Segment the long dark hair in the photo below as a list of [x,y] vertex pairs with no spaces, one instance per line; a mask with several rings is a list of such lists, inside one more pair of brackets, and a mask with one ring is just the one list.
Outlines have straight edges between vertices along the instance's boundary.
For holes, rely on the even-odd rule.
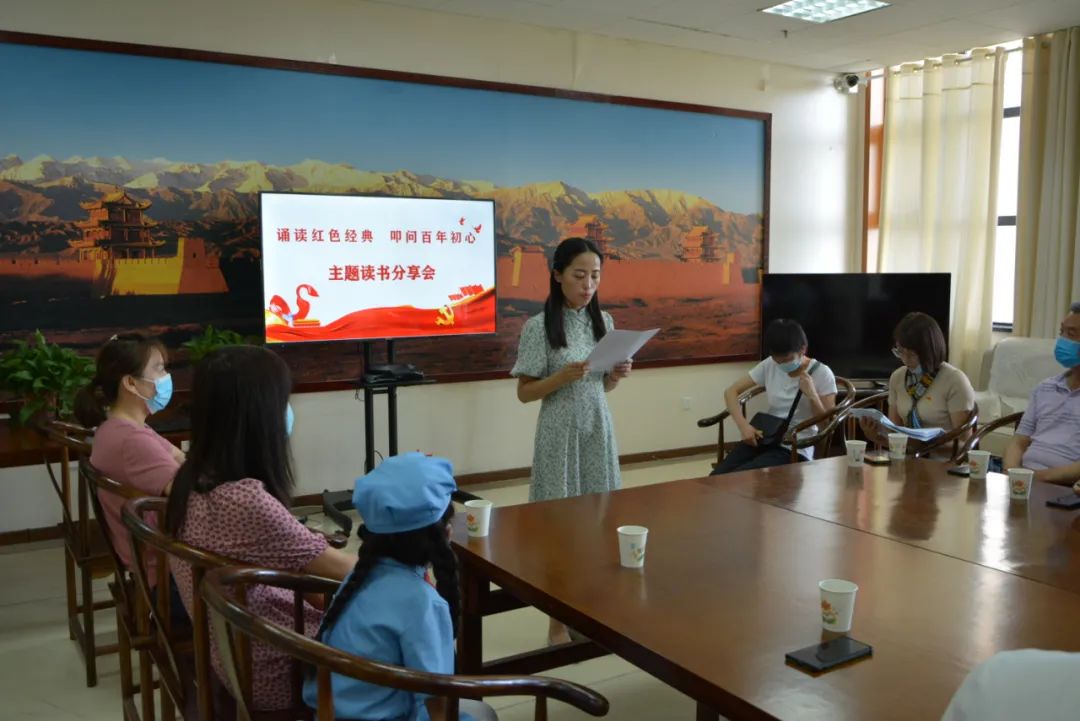
[[[549,294],[544,307],[544,315],[545,329],[549,344],[553,348],[563,348],[567,346],[563,311],[565,307],[565,299],[560,282],[555,277],[556,272],[563,273],[576,257],[584,253],[594,253],[603,264],[603,256],[597,246],[590,240],[578,237],[564,239],[558,246],[553,255],[551,272],[549,274]],[[606,329],[600,308],[598,293],[594,293],[587,306],[587,311],[591,320],[594,338],[598,341],[606,334]]]
[[372,533],[361,525],[359,532],[362,542],[359,549],[357,562],[349,578],[342,584],[324,615],[316,638],[321,641],[326,631],[333,626],[350,600],[362,587],[374,567],[381,558],[389,558],[408,566],[425,567],[430,563],[433,567],[437,592],[448,604],[455,638],[459,625],[460,591],[458,576],[457,558],[451,548],[446,530],[455,512],[452,502],[439,521],[423,528],[407,532],[383,534]]
[[156,348],[166,360],[166,349],[159,340],[134,333],[113,336],[99,351],[96,360],[96,372],[90,383],[79,390],[74,399],[74,413],[80,424],[90,429],[99,425],[107,418],[107,409],[117,401],[121,381],[126,375],[140,377],[149,362],[152,351]]
[[285,417],[291,386],[290,370],[279,356],[263,347],[253,346],[227,346],[208,353],[195,369],[191,405],[191,442],[186,459],[177,472],[168,500],[165,528],[175,536],[184,522],[190,493],[207,493],[223,483],[249,478],[259,479],[267,491],[284,505],[289,505],[294,486]]

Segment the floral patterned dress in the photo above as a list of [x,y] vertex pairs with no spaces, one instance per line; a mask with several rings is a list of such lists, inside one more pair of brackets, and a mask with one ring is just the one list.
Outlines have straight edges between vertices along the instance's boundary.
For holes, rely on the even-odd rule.
[[[549,500],[620,489],[621,485],[617,446],[611,417],[604,390],[604,373],[592,372],[579,381],[567,385],[542,399],[536,430],[530,492],[530,501]],[[586,361],[596,344],[588,311],[584,308],[580,310],[563,309],[567,347],[555,349],[550,346],[545,332],[543,312],[530,318],[522,328],[517,361],[510,374],[515,377],[547,378],[570,363]],[[611,316],[603,311],[604,326],[610,331],[614,326]]]
[[[297,572],[301,571],[327,548],[327,540],[303,526],[282,503],[268,493],[258,479],[245,479],[221,484],[207,493],[191,493],[184,522],[177,536],[184,543],[252,566]],[[252,643],[252,688],[254,709],[276,710],[290,708],[297,700],[292,698],[291,676],[292,664],[287,656],[263,643]],[[293,628],[294,596],[290,590],[255,585],[248,593],[248,607],[256,614],[287,628]],[[190,616],[193,608],[193,571],[190,565],[172,556],[170,566],[185,608]],[[322,617],[322,611],[304,603],[305,635],[314,637]],[[211,659],[214,670],[223,681],[228,677],[218,650],[216,636],[211,633]]]

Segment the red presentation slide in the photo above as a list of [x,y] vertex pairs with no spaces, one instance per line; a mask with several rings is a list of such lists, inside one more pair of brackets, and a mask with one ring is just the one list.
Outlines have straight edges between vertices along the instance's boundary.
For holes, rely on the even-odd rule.
[[268,343],[382,339],[494,333],[496,319],[495,290],[494,201],[273,193],[261,193],[261,207],[265,336]]

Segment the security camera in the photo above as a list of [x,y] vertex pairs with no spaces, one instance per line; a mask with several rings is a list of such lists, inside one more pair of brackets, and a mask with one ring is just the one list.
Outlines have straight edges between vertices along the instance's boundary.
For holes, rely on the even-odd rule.
[[852,94],[857,93],[860,86],[866,85],[866,78],[860,74],[852,73],[843,73],[835,77],[833,83],[835,88],[838,92]]

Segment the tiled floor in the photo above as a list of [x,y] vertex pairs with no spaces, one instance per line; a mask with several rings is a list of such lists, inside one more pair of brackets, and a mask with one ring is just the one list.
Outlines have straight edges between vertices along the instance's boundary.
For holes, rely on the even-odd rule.
[[[0,547],[0,692],[0,721],[116,721],[121,718],[117,656],[99,658],[99,684],[86,689],[82,661],[67,632],[61,548],[55,543]],[[694,718],[693,702],[616,657],[605,657],[557,670],[551,674],[583,683],[608,697],[612,706],[608,718],[624,721],[663,721]],[[546,618],[534,610],[521,610],[493,617],[485,622],[485,658],[493,658],[535,648],[546,639]],[[640,464],[623,469],[624,486],[634,486],[705,475],[710,458],[699,456],[675,461]],[[483,488],[469,487],[502,506],[526,501],[527,485],[522,482]],[[532,705],[526,699],[492,699],[502,721],[526,721],[532,718]],[[555,702],[549,707],[552,721],[592,718]],[[99,632],[105,633],[113,629],[107,613],[98,613]],[[103,583],[97,591],[105,595]]]

